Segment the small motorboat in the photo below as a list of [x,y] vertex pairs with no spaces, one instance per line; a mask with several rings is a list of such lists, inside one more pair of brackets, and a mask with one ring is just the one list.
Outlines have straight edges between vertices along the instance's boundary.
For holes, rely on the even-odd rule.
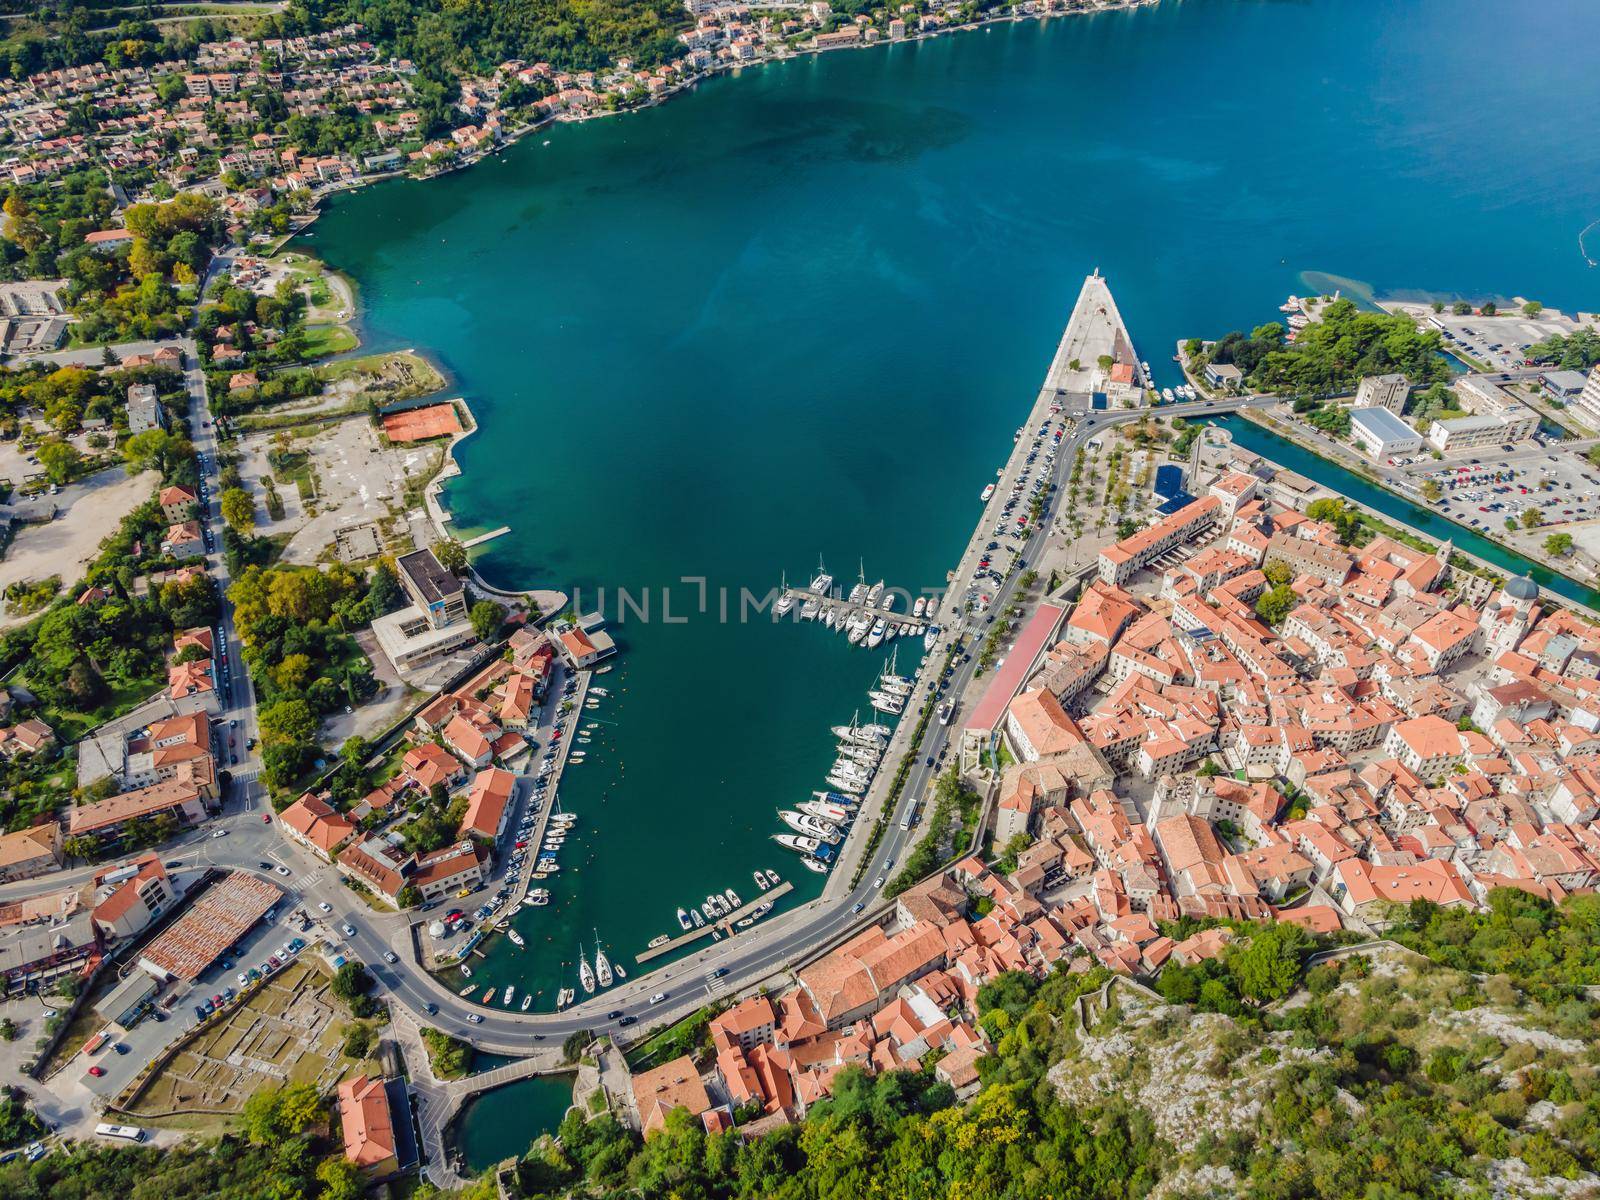
[[508,932],[508,938],[512,944],[520,948],[525,947],[525,940],[518,932],[512,930]]
[[570,988],[561,988],[558,992],[556,1006],[558,1009],[563,1008],[571,1002],[575,996],[575,990]]
[[458,996],[465,997],[469,995],[475,988],[474,984],[469,983],[458,991]]
[[759,888],[764,891],[768,888],[769,884],[767,883],[764,871],[760,869],[756,869],[753,873],[754,880]]
[[496,990],[493,986],[486,990],[481,999],[481,1003],[486,1004],[492,1003]]
[[508,985],[504,991],[502,998],[502,1003],[508,1007],[513,1002],[515,990],[514,986]]
[[654,948],[666,944],[670,939],[670,935],[663,934],[651,939],[647,944],[648,948]]
[[692,926],[688,912],[680,906],[677,910],[677,918],[683,930],[688,931]]
[[533,996],[531,993],[524,996],[519,1011],[526,1012],[532,1004]]
[[459,970],[462,976],[470,979],[472,976],[472,970],[470,966],[465,964],[461,964]]

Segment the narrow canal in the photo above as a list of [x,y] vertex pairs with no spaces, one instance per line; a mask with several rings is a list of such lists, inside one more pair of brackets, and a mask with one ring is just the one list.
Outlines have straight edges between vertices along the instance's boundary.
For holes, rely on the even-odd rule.
[[1600,592],[1548,569],[1426,507],[1411,502],[1330,461],[1317,456],[1242,416],[1228,416],[1214,419],[1212,424],[1231,433],[1234,444],[1313,480],[1350,499],[1393,518],[1432,538],[1453,540],[1456,547],[1513,574],[1526,574],[1551,593],[1600,609]]

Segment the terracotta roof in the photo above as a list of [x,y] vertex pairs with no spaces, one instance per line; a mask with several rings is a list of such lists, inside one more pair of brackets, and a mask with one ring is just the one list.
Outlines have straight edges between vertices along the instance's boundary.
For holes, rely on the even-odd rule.
[[342,1128],[345,1158],[366,1169],[396,1158],[397,1148],[390,1106],[382,1080],[361,1075],[340,1083],[337,1090],[338,1106]]

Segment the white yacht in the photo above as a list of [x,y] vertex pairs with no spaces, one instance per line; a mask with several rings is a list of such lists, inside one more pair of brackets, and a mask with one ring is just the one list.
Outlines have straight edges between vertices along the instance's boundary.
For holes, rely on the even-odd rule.
[[985,486],[980,495],[981,502],[987,502],[993,495],[996,489],[995,483],[990,483]]
[[730,887],[725,889],[723,894],[730,906],[730,911],[736,910],[742,906],[742,901],[736,892]]
[[596,989],[596,977],[580,945],[580,955],[578,967],[579,971],[579,981],[586,993],[593,993]]
[[792,610],[795,600],[793,593],[787,587],[786,574],[781,576],[780,597],[774,604],[773,612],[775,616],[782,617]]
[[760,890],[765,891],[769,886],[766,880],[765,872],[761,869],[757,869],[753,872],[753,876],[757,885]]
[[688,931],[692,927],[689,915],[684,908],[678,907],[676,915],[681,927],[684,931]]
[[892,591],[886,591],[880,601],[878,607],[885,612],[893,611],[896,606],[898,597],[896,593]]
[[828,629],[833,629],[838,615],[836,609],[830,605],[826,610],[823,619],[824,624]]
[[1164,402],[1171,403],[1175,400],[1175,395],[1173,391],[1170,387],[1162,388],[1161,395]]
[[882,643],[886,630],[885,622],[880,617],[873,624],[870,632],[867,636],[866,641],[868,648],[875,648]]
[[865,786],[858,781],[845,779],[834,774],[829,774],[825,780],[832,789],[850,795],[859,795],[865,791]]
[[819,555],[819,574],[811,581],[811,590],[819,594],[826,594],[833,585],[833,577],[827,573],[824,565]]
[[[837,825],[848,820],[850,816],[848,809],[838,805],[816,800],[809,800],[799,803],[798,808],[800,812]],[[761,889],[765,890],[766,886],[763,882]]]
[[913,616],[920,618],[924,615],[927,602],[927,597],[918,597],[913,606]]
[[885,587],[885,581],[881,579],[872,585],[867,594],[865,600],[865,604],[869,606],[876,606],[881,595]]
[[505,989],[502,998],[502,1003],[509,1006],[513,1001],[515,990],[514,986],[508,986]]
[[867,631],[869,620],[858,612],[847,621],[846,633],[847,641],[853,645],[860,643]]
[[768,868],[766,872],[769,886],[774,887],[778,886],[782,881],[777,872]]
[[891,715],[899,715],[904,711],[905,703],[904,697],[878,690],[873,690],[867,695],[872,706],[879,711]]
[[827,865],[817,859],[810,857],[802,858],[802,863],[805,868],[819,874],[826,874],[828,870]]
[[784,847],[806,855],[811,855],[817,850],[820,844],[816,838],[791,834],[774,835],[774,840]]
[[796,833],[831,843],[837,843],[839,835],[836,828],[809,815],[787,810],[780,810],[778,816]]
[[924,636],[924,644],[925,650],[932,650],[941,631],[939,626],[930,624]]
[[857,584],[853,586],[848,596],[849,602],[853,604],[860,603],[867,591],[867,587],[864,577],[864,560],[860,565]]
[[598,935],[596,930],[596,947],[595,970],[599,987],[610,987],[613,982],[613,974],[610,962],[598,940]]
[[694,909],[689,912],[695,928],[703,928],[705,923],[704,919],[698,909]]
[[820,601],[814,597],[810,597],[803,603],[800,614],[801,619],[806,620],[814,620],[817,616],[820,609]]

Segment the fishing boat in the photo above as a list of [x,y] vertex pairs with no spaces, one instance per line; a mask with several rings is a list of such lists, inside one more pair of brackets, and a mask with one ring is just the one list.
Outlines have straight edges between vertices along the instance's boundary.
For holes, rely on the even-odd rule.
[[791,834],[774,835],[774,840],[784,847],[806,855],[811,855],[818,849],[820,844],[816,838]]
[[802,863],[805,868],[815,873],[822,874],[826,874],[828,870],[827,865],[820,861],[814,858],[807,857],[802,859]]
[[873,624],[866,638],[868,648],[875,648],[882,643],[887,629],[886,622],[881,618],[877,618]]
[[517,947],[522,948],[526,945],[525,940],[516,930],[510,930],[507,935],[510,942]]
[[556,1003],[558,1009],[562,1008],[571,1003],[575,996],[575,991],[570,988],[560,988],[558,992]]
[[481,998],[481,1003],[488,1004],[492,1002],[496,989],[490,986],[485,992]]
[[753,873],[754,880],[760,890],[765,891],[768,887],[764,871],[760,869],[756,869]]
[[723,895],[729,904],[731,910],[736,910],[742,906],[742,902],[737,893],[730,887],[724,890]]
[[520,1007],[520,1011],[525,1012],[529,1009],[534,998],[534,997],[531,993],[524,996],[524,997]]
[[580,983],[586,993],[593,993],[596,988],[596,979],[595,974],[586,957],[580,945],[580,956],[578,966]]
[[502,1003],[508,1007],[513,1001],[515,990],[513,985],[508,985],[505,989],[502,998]]
[[467,996],[474,990],[476,985],[470,983],[459,990],[458,995],[463,998]]
[[697,928],[704,928],[705,921],[698,909],[693,909],[690,913],[694,927]]
[[676,915],[682,929],[686,931],[691,928],[691,922],[688,914],[684,908],[678,907]]
[[611,965],[598,938],[598,934],[595,930],[596,942],[596,948],[595,969],[598,982],[600,987],[610,987],[613,982],[613,974]]
[[811,591],[824,595],[831,587],[833,583],[833,577],[826,572],[825,566],[819,554],[819,571],[816,577],[811,581]]
[[666,934],[662,934],[655,937],[648,942],[647,946],[652,949],[665,944],[670,940],[670,935]]

